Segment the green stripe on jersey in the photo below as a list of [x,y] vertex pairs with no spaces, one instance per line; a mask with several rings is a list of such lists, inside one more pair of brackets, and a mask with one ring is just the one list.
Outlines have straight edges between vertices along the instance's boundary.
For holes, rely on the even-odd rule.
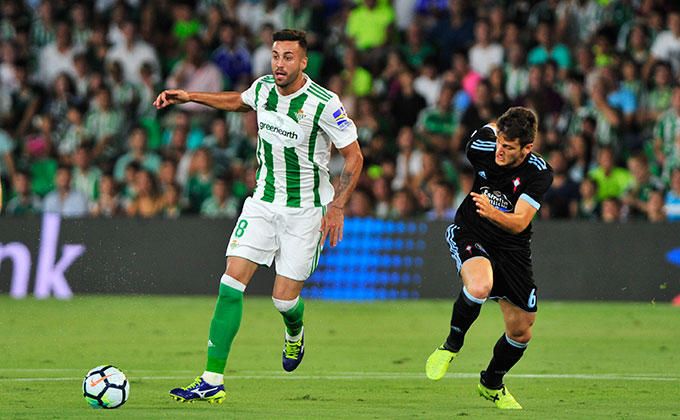
[[274,83],[275,81],[273,76],[269,75],[268,75],[260,79],[264,82],[269,83]]
[[265,104],[265,109],[271,111],[275,111],[277,110],[278,100],[278,95],[276,92],[276,88],[272,87],[269,92],[267,99],[266,106]]
[[298,114],[305,102],[308,97],[307,93],[302,93],[302,94],[291,100],[288,112],[288,116],[292,118],[296,122],[298,122]]
[[325,102],[329,101],[331,97],[325,93],[323,93],[320,89],[312,87],[314,85],[310,85],[308,89],[308,91],[321,100]]
[[310,93],[318,99],[323,102],[327,102],[328,100],[321,96],[320,94],[316,93],[310,89],[308,89],[309,94]]
[[301,202],[300,181],[300,167],[298,158],[295,147],[284,147],[284,156],[286,167],[286,180],[287,202],[287,207],[300,207]]
[[[287,206],[292,207],[300,207],[301,203],[300,179],[301,177],[299,160],[296,152],[295,147],[284,147],[284,158],[286,166],[286,180],[287,202]],[[288,112],[288,116],[298,123],[298,113],[303,106],[308,96],[305,92],[291,100]]]
[[262,85],[262,82],[260,82],[256,85],[255,96],[255,107],[257,110],[259,99],[259,93],[261,89]]
[[275,195],[274,176],[274,167],[273,160],[272,145],[265,140],[261,138],[261,140],[264,152],[264,163],[267,170],[265,178],[265,184],[263,196],[262,200],[268,202],[273,203]]
[[319,120],[326,104],[320,102],[317,107],[313,121],[313,127],[310,134],[309,143],[308,160],[313,163],[314,185],[313,189],[314,197],[314,205],[317,207],[321,206],[320,194],[319,191],[320,179],[318,166],[314,160],[316,141],[319,129]]
[[310,86],[310,87],[318,92],[322,95],[328,98],[328,101],[332,96],[331,92],[324,88],[314,82],[312,82]]
[[330,97],[334,96],[333,95],[333,92],[330,90],[325,88],[313,81],[312,80],[312,84],[314,87],[319,89]]
[[260,176],[261,170],[263,163],[261,155],[261,151],[262,147],[261,145],[262,141],[261,137],[258,134],[258,139],[256,149],[256,157],[258,165],[258,167],[256,171],[256,180],[258,181],[260,180]]

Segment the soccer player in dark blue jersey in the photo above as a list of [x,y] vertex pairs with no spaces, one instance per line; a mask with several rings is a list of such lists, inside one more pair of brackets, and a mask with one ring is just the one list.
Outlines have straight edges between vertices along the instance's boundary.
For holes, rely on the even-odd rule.
[[508,391],[503,382],[504,375],[520,360],[531,338],[531,330],[537,311],[537,289],[533,279],[530,248],[531,232],[531,221],[539,209],[543,195],[552,183],[552,170],[542,157],[531,152],[537,129],[537,118],[533,111],[522,107],[513,107],[506,111],[495,124],[488,124],[474,132],[466,147],[467,156],[476,173],[472,191],[459,206],[454,223],[448,227],[446,237],[451,254],[463,283],[462,291],[454,304],[449,334],[444,344],[437,348],[427,360],[426,373],[429,379],[438,380],[444,376],[450,364],[459,353],[463,345],[465,334],[479,315],[482,304],[488,299],[498,300],[505,322],[505,330],[495,345],[492,358],[487,368],[482,372],[478,388],[479,394],[502,409],[522,409],[520,405]]

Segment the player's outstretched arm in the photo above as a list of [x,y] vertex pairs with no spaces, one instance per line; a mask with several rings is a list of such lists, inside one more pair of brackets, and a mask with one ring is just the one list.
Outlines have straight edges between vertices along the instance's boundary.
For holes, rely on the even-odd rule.
[[239,92],[230,91],[228,92],[189,92],[179,89],[173,89],[171,90],[165,90],[160,93],[153,104],[157,109],[161,109],[171,105],[189,102],[194,102],[218,109],[234,112],[246,112],[253,109],[244,103]]
[[489,220],[501,228],[513,234],[519,234],[528,227],[537,211],[532,205],[523,199],[519,199],[516,204],[514,212],[510,213],[503,212],[493,207],[488,198],[484,195],[471,192],[474,201],[477,208],[477,212],[480,216]]
[[339,150],[345,160],[343,169],[333,201],[328,206],[328,210],[322,221],[321,230],[323,234],[321,243],[324,243],[328,234],[330,238],[330,244],[333,248],[342,240],[344,220],[344,208],[357,184],[363,167],[363,156],[357,140],[345,147]]

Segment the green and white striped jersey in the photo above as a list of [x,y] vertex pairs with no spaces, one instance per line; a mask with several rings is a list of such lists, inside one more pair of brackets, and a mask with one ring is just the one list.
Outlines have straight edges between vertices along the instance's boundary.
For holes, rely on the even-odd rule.
[[289,207],[319,207],[328,204],[334,198],[334,190],[329,180],[328,165],[331,153],[331,141],[339,150],[357,140],[357,130],[353,122],[347,115],[337,95],[315,83],[306,75],[306,82],[302,88],[292,94],[284,96],[277,91],[273,75],[267,75],[256,80],[241,96],[243,101],[257,112],[258,132],[257,157],[259,165],[257,172],[257,182],[253,197],[263,201]]
[[668,155],[672,154],[676,139],[680,134],[680,115],[672,108],[663,113],[658,119],[654,129],[654,133],[655,139],[660,139],[662,142],[662,149],[664,154]]

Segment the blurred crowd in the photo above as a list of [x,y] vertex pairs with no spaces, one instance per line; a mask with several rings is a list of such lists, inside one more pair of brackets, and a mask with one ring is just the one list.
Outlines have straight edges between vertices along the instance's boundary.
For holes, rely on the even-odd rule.
[[[256,183],[256,114],[225,113],[192,103],[157,112],[151,102],[164,87],[198,91],[245,90],[255,78],[270,72],[270,51],[273,31],[288,27],[307,31],[309,44],[307,75],[339,95],[355,124],[365,157],[364,174],[346,210],[347,216],[452,220],[457,206],[471,189],[474,175],[464,154],[466,140],[474,130],[499,117],[509,106],[522,105],[536,110],[541,125],[534,149],[554,167],[555,178],[538,216],[543,219],[680,221],[680,7],[671,0],[548,0],[537,1],[385,0],[116,0],[74,1],[0,0],[0,176],[5,192],[3,214],[13,216],[51,212],[73,217],[180,217],[186,215],[233,218]],[[329,168],[333,177],[342,170],[342,160],[336,152]]]

